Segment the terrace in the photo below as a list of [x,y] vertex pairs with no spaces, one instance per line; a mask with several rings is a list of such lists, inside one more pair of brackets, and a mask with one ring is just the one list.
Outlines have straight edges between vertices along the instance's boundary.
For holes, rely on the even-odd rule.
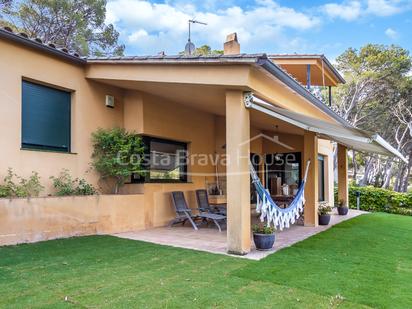
[[[228,254],[226,231],[219,232],[217,229],[208,227],[201,228],[197,231],[192,228],[189,223],[184,226],[162,227],[134,232],[119,233],[112,235],[117,237],[148,242],[182,248],[198,250],[218,254]],[[339,216],[334,209],[330,224],[326,226],[321,226],[311,227],[295,224],[288,229],[276,232],[276,241],[273,249],[266,251],[260,251],[256,250],[252,242],[251,252],[241,257],[253,260],[259,260],[269,255],[282,249],[293,245],[310,237],[328,229],[333,226],[339,223],[366,213],[366,212],[351,209],[346,216]],[[251,218],[251,222],[258,222],[256,215]]]

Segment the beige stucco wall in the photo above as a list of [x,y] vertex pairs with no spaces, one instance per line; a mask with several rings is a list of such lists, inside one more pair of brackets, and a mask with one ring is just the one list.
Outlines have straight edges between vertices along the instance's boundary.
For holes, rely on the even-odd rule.
[[0,199],[0,246],[21,243],[31,242],[75,236],[117,233],[144,229],[146,225],[144,211],[144,197],[141,193],[134,195],[104,195],[80,197],[50,197],[26,199]]
[[[141,134],[188,143],[188,150],[191,155],[199,154],[214,155],[215,147],[215,115],[194,109],[149,94],[136,91],[128,91],[125,95],[125,129],[134,130]],[[167,224],[175,215],[171,202],[170,191],[184,191],[190,207],[197,208],[194,190],[205,188],[207,179],[213,179],[214,169],[210,161],[208,165],[196,164],[197,158],[193,157],[194,164],[189,166],[188,170],[190,174],[188,183],[162,183],[128,184],[122,191],[127,193],[142,192],[145,196],[145,205],[146,227],[161,226]]]
[[[0,180],[4,177],[8,167],[12,167],[20,176],[27,176],[33,171],[37,171],[42,176],[42,181],[47,187],[45,194],[50,193],[50,176],[58,174],[62,168],[68,168],[74,177],[83,177],[96,184],[97,176],[93,172],[85,174],[89,169],[91,150],[90,136],[93,131],[100,127],[106,128],[123,125],[123,115],[122,90],[90,81],[85,79],[83,68],[43,54],[34,52],[29,49],[0,40],[0,126],[1,130],[0,147],[1,151],[0,170]],[[62,153],[21,150],[21,91],[22,79],[27,79],[72,91],[72,148],[72,154]],[[105,94],[115,95],[116,108],[112,109],[105,107]]]

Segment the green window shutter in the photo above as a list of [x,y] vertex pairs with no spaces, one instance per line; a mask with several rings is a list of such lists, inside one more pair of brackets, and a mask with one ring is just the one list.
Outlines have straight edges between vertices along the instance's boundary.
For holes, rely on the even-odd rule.
[[27,148],[53,150],[70,152],[71,110],[71,93],[40,85],[25,81],[23,81],[22,86],[22,147]]

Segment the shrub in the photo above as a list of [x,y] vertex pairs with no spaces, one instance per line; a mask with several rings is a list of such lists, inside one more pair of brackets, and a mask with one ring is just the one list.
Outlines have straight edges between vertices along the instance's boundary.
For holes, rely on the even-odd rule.
[[259,223],[261,224],[257,224],[253,225],[252,229],[254,233],[261,234],[273,234],[274,232],[274,228],[265,224]]
[[[356,208],[356,192],[360,192],[360,210],[379,212],[385,212],[401,214],[406,215],[412,215],[412,193],[401,193],[390,190],[369,186],[363,187],[353,186],[349,186],[349,208]],[[337,200],[337,190],[335,187],[335,200]]]
[[78,182],[78,184],[75,191],[76,191],[76,195],[93,195],[97,193],[97,191],[94,187],[94,186],[90,184],[84,179],[79,179]]
[[9,168],[6,176],[4,179],[4,184],[0,186],[0,197],[5,197],[9,198],[20,197],[20,198],[27,197],[37,197],[44,188],[41,184],[40,177],[37,172],[33,171],[30,177],[26,179],[15,174],[11,168]]
[[96,189],[90,184],[86,180],[77,178],[73,179],[68,170],[64,168],[57,177],[51,176],[50,178],[56,191],[56,195],[59,196],[83,195],[93,195],[97,193]]
[[142,174],[142,165],[144,150],[144,146],[141,137],[134,133],[128,132],[120,128],[114,128],[112,129],[99,129],[92,134],[92,141],[94,150],[92,156],[92,165],[100,174],[102,179],[115,179],[114,193],[118,193],[120,188],[133,173]]
[[332,210],[331,206],[330,206],[327,204],[320,204],[318,208],[318,215],[328,215]]

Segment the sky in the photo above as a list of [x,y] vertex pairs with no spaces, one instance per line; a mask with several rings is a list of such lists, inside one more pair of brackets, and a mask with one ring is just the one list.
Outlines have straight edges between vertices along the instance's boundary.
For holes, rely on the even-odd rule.
[[242,53],[311,53],[324,54],[332,60],[349,47],[358,48],[368,43],[395,44],[412,51],[412,0],[351,0],[347,1],[273,0],[242,0],[238,1],[200,0],[191,1],[183,0],[146,1],[140,0],[109,0],[107,4],[106,23],[113,23],[120,34],[120,42],[126,45],[125,55],[155,55],[163,51],[170,56],[183,50],[188,38],[188,19],[195,19],[208,25],[195,24],[192,28],[192,42],[198,47],[207,43],[213,49],[222,49],[227,34],[237,32]]

